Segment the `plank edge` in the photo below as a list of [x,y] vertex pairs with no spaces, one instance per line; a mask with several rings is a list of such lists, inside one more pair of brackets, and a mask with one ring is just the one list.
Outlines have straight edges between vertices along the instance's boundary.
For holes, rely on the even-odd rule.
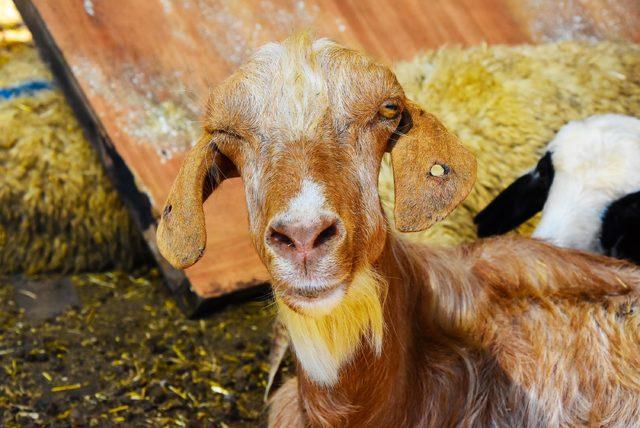
[[189,318],[201,317],[229,303],[236,302],[265,294],[264,282],[256,281],[246,285],[247,288],[224,295],[204,298],[194,292],[189,281],[184,272],[174,268],[160,255],[155,241],[156,221],[153,215],[152,205],[148,196],[137,187],[133,173],[118,153],[74,76],[61,51],[54,40],[37,8],[31,0],[13,0],[25,23],[31,32],[36,46],[42,57],[50,68],[82,128],[87,139],[96,151],[105,171],[122,199],[134,222],[141,232],[164,277],[164,283],[182,311]]

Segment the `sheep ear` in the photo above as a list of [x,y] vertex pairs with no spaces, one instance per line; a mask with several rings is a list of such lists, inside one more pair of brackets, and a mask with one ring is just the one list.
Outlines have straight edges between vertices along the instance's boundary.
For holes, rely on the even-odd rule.
[[209,133],[205,133],[188,153],[172,186],[159,223],[156,237],[159,251],[172,266],[183,269],[192,265],[203,255],[206,243],[206,233],[203,204],[206,199],[224,178],[238,176],[237,170],[230,160],[218,151],[217,147],[212,141],[212,137]]
[[532,217],[544,208],[554,177],[554,167],[552,161],[551,152],[546,152],[533,170],[517,179],[497,196],[491,203],[475,216],[474,222],[477,226],[478,237],[486,237],[505,233],[517,227]]
[[436,117],[424,111],[409,100],[403,111],[396,141],[391,142],[390,148],[394,178],[395,200],[394,212],[396,228],[402,232],[413,232],[425,230],[448,215],[468,194],[474,185],[476,174],[476,161],[474,156],[460,144],[456,137],[445,128]]

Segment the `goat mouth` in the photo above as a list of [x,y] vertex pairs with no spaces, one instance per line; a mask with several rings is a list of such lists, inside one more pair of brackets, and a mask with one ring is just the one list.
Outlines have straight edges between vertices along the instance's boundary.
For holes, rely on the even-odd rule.
[[341,301],[345,294],[346,290],[346,286],[343,282],[335,286],[325,287],[305,288],[287,289],[283,294],[284,301],[293,309],[297,311],[320,310],[323,312],[331,309],[336,306]]

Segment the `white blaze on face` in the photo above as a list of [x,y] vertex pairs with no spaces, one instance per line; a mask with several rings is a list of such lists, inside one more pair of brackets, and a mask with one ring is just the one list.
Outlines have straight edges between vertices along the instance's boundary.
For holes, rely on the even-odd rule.
[[626,116],[609,114],[593,116],[583,121],[571,122],[563,127],[548,147],[552,157],[555,173],[552,185],[542,213],[542,218],[533,236],[554,243],[555,245],[599,252],[599,238],[602,217],[607,207],[614,201],[627,194],[640,190],[640,120]]
[[297,195],[290,200],[287,208],[280,218],[284,221],[292,223],[310,223],[317,219],[321,213],[327,213],[324,208],[326,201],[322,185],[310,179],[306,178],[302,180],[300,189]]
[[[309,178],[304,178],[301,183],[300,190],[289,202],[286,209],[274,217],[273,221],[291,224],[311,224],[321,216],[333,214],[326,206],[327,202],[324,193],[324,186]],[[317,271],[323,274],[319,277],[304,277],[300,266],[296,266],[288,259],[276,257],[273,263],[275,268],[274,272],[278,279],[289,284],[294,284],[296,288],[301,288],[311,289],[328,287],[336,285],[336,278],[331,273],[336,265],[331,257],[323,257],[317,261]]]

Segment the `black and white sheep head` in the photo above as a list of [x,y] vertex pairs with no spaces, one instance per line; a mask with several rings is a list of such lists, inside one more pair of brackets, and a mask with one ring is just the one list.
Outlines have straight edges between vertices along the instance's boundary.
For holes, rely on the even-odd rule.
[[[479,236],[484,237],[508,232],[542,211],[541,219],[532,236],[560,246],[599,252],[624,258],[631,258],[628,253],[638,250],[640,243],[633,244],[630,240],[630,234],[634,232],[625,225],[632,224],[635,217],[640,222],[640,193],[633,195],[640,190],[640,120],[629,116],[608,114],[592,116],[582,121],[572,121],[561,128],[555,137],[548,145],[544,155],[533,169],[516,180],[475,217]],[[619,248],[624,242],[626,250]]]

